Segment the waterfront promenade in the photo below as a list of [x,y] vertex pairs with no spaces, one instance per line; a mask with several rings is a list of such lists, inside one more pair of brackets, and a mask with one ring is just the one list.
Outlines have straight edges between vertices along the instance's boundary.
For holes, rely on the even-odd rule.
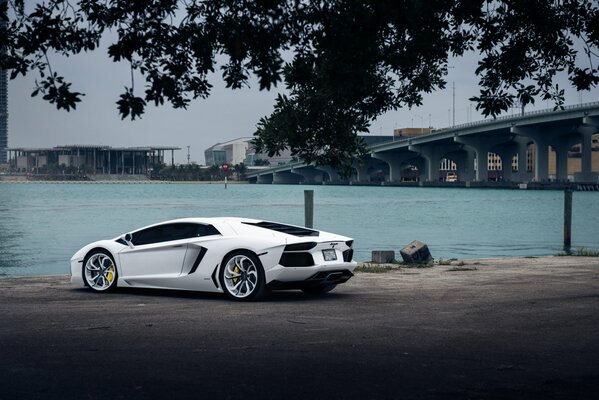
[[467,261],[466,265],[438,266],[422,269],[403,268],[385,273],[357,273],[354,278],[325,297],[309,297],[300,292],[279,292],[258,303],[235,303],[215,295],[171,291],[125,290],[102,296],[71,285],[67,276],[11,278],[0,279],[0,377],[0,399],[192,399],[205,398],[236,399],[551,399],[590,399],[599,397],[599,258],[573,257],[543,257]]

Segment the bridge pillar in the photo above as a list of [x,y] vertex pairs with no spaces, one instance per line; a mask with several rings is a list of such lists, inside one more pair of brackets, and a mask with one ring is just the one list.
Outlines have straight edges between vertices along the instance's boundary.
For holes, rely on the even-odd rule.
[[272,184],[273,182],[273,175],[272,173],[270,174],[266,174],[257,176],[257,183],[260,184]]
[[[426,181],[429,174],[428,172],[429,168],[428,166],[428,162],[425,158],[421,157],[418,157],[413,159],[407,160],[411,163],[410,164],[415,166],[418,170],[419,176],[419,182],[423,182]],[[437,168],[437,174],[438,172],[438,166]]]
[[539,137],[534,139],[535,143],[535,170],[534,172],[536,181],[548,181],[548,157],[549,141],[545,138]]
[[568,152],[571,146],[565,138],[557,141],[559,142],[554,146],[552,146],[556,154],[556,181],[567,181],[568,175]]
[[492,149],[492,152],[497,154],[500,156],[502,165],[502,176],[504,181],[513,181],[512,160],[514,155],[519,153],[520,144],[513,142],[507,142],[502,144],[501,144]]
[[469,182],[475,179],[474,163],[475,153],[465,148],[462,150],[448,154],[445,158],[449,159],[457,164],[457,170],[458,180],[464,182]]
[[453,138],[455,142],[463,144],[472,148],[476,155],[477,165],[475,177],[475,180],[484,182],[488,181],[488,154],[494,146],[510,141],[504,137],[491,138],[483,137],[461,137],[457,136]]
[[517,172],[513,173],[512,176],[513,180],[517,182],[526,182],[531,181],[533,177],[531,172],[529,172],[527,168],[528,164],[528,148],[529,140],[525,137],[519,136],[514,137],[514,142],[518,145],[518,149],[517,153],[518,157],[518,165]]
[[332,182],[337,182],[341,180],[341,178],[338,172],[333,168],[329,166],[316,166],[315,169],[326,173],[329,177],[329,181]]
[[421,181],[423,176],[427,177],[423,180],[430,182],[439,182],[439,172],[440,162],[447,150],[443,145],[410,145],[408,150],[419,153],[426,162],[426,174],[420,173]]
[[589,182],[593,181],[592,164],[592,134],[584,134],[583,139],[581,151],[581,175],[580,179],[584,182]]
[[583,140],[581,144],[581,170],[580,181],[585,182],[597,182],[597,173],[592,171],[592,135],[599,132],[599,117],[583,117],[583,126],[578,130],[582,135]]
[[356,183],[369,181],[368,168],[366,165],[362,165],[354,164],[353,168],[356,172]]
[[387,163],[389,167],[389,182],[401,182],[401,167],[403,163],[418,156],[416,153],[380,153],[371,153],[371,157],[375,159],[383,161]]
[[552,147],[556,154],[556,181],[567,181],[568,177],[568,152],[572,146],[580,141],[580,136],[576,135],[577,136],[561,136],[556,139]]
[[386,175],[387,164],[383,162],[383,163],[371,157],[367,157],[358,162],[354,162],[353,167],[356,172],[356,182],[371,182],[371,169],[377,169],[375,170],[381,169],[383,174]]
[[[531,138],[535,145],[534,176],[534,180],[540,182],[548,180],[548,163],[549,145],[556,142],[563,133],[563,128],[544,129],[528,127],[511,126],[511,132],[518,135]],[[567,169],[567,156],[565,161]]]
[[292,173],[300,175],[303,179],[303,183],[312,184],[319,183],[323,183],[323,177],[321,172],[313,168],[296,168],[291,170]]
[[300,182],[301,176],[288,171],[283,171],[281,172],[275,172],[274,174],[272,183],[275,184],[296,184]]
[[[503,143],[491,149],[493,153],[498,154],[501,158],[501,164],[503,179],[506,181],[522,182],[527,181],[531,178],[528,174],[526,168],[528,156],[528,140],[522,137],[517,137],[511,142]],[[518,169],[516,173],[512,169],[512,160],[516,154],[518,157]]]

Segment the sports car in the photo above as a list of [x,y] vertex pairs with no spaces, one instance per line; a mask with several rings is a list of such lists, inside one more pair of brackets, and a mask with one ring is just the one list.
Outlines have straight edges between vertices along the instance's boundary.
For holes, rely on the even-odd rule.
[[167,221],[141,228],[112,239],[93,242],[76,252],[71,259],[71,283],[84,285],[97,292],[108,292],[120,287],[171,289],[213,292],[224,292],[229,298],[240,301],[257,299],[270,290],[291,289],[300,289],[307,293],[325,293],[351,278],[356,264],[353,260],[353,240],[348,237],[303,227],[252,219],[224,217],[220,218],[189,218]]

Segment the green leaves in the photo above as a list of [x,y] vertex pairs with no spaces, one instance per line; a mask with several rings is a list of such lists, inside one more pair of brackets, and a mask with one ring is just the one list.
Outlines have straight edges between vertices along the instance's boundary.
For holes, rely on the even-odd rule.
[[[518,103],[524,107],[538,99],[550,99],[558,108],[564,104],[564,89],[554,84],[558,75],[566,75],[577,90],[587,90],[599,86],[599,4],[590,0],[459,0],[454,1],[432,0],[333,0],[322,2],[303,0],[190,0],[183,2],[176,0],[81,0],[75,5],[65,0],[38,3],[26,10],[22,0],[0,3],[0,19],[9,22],[0,26],[0,67],[11,71],[11,78],[33,72],[39,74],[40,80],[32,95],[40,95],[59,109],[74,110],[83,95],[52,71],[48,56],[56,53],[67,56],[97,49],[103,35],[110,29],[114,39],[106,55],[115,62],[131,63],[131,82],[117,102],[117,109],[122,118],[140,119],[149,101],[159,106],[169,103],[176,108],[186,108],[191,100],[209,96],[217,58],[221,78],[230,89],[248,86],[252,75],[258,79],[259,90],[270,90],[284,81],[289,96],[278,96],[272,115],[261,119],[257,125],[256,144],[260,149],[273,154],[287,148],[296,156],[306,161],[329,164],[344,170],[366,150],[356,137],[359,133],[368,131],[371,121],[387,111],[421,105],[423,95],[445,87],[448,59],[474,51],[481,56],[475,73],[479,80],[480,94],[471,98],[485,117],[496,117]],[[135,79],[142,80],[143,96],[134,95]]]
[[131,119],[134,120],[139,117],[144,113],[146,103],[144,99],[134,96],[132,89],[125,87],[126,92],[120,95],[120,100],[116,102],[120,114],[122,119],[124,119],[131,114]]
[[54,73],[39,82],[36,81],[36,89],[32,92],[31,97],[35,97],[40,93],[44,94],[42,98],[52,104],[56,105],[57,109],[62,109],[69,111],[72,109],[76,109],[76,104],[81,101],[81,97],[85,95],[78,92],[72,92],[70,88],[71,84],[65,82],[63,77],[59,76]]

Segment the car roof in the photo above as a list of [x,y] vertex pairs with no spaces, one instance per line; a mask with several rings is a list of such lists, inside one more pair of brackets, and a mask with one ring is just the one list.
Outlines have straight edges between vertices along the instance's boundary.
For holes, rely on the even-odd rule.
[[271,235],[275,237],[316,237],[325,232],[320,231],[315,229],[311,229],[295,225],[249,218],[233,217],[190,217],[164,221],[135,229],[130,232],[135,232],[156,226],[177,223],[187,223],[208,224],[214,226],[220,233],[225,235],[264,234]]

